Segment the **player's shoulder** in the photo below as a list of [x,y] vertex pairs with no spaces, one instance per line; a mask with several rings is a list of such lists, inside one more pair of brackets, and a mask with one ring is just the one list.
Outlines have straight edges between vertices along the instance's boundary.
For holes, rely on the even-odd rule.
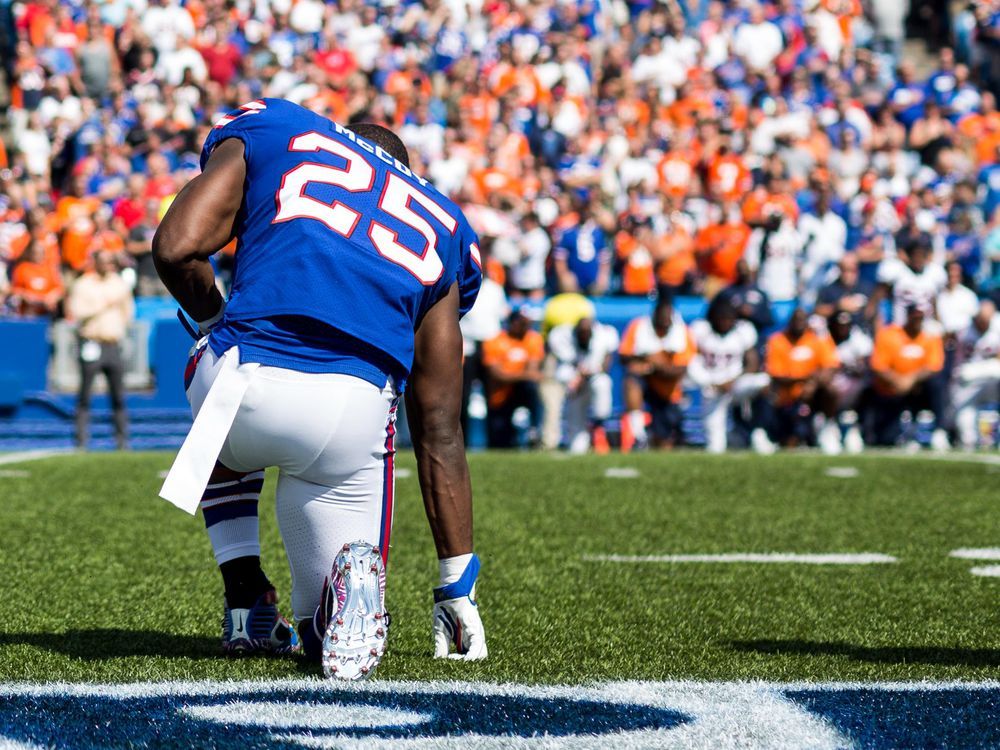
[[691,322],[688,326],[691,333],[696,340],[703,340],[711,334],[711,328],[709,323],[706,319],[700,318]]
[[880,261],[877,270],[878,279],[881,281],[895,278],[902,274],[908,268],[899,257],[887,257]]
[[926,269],[928,276],[938,283],[947,283],[947,271],[943,265],[935,262],[927,265]]
[[560,345],[569,341],[573,334],[574,325],[570,323],[562,323],[551,328],[548,333],[547,338],[550,344]]
[[214,122],[213,131],[232,131],[254,126],[263,126],[272,130],[284,123],[291,125],[301,125],[305,122],[324,118],[299,105],[287,100],[272,98],[262,98],[253,100],[225,113]]
[[318,115],[290,101],[271,98],[264,98],[250,101],[216,119],[206,139],[202,153],[202,167],[217,145],[228,139],[233,138],[243,141],[244,154],[248,161],[255,159],[266,165],[276,151],[287,149],[290,136],[312,130],[323,131],[323,123],[330,122]]
[[756,329],[748,320],[738,320],[733,328],[740,340],[744,342],[746,346],[751,347],[756,344],[758,337]]
[[637,332],[649,324],[650,324],[650,319],[648,315],[644,315],[633,318],[626,327],[626,332]]
[[780,330],[773,333],[768,337],[767,342],[768,347],[773,350],[782,350],[790,348],[791,343],[784,330]]
[[618,331],[613,325],[598,322],[595,326],[595,330],[601,342],[605,348],[616,348],[620,340],[620,336]]

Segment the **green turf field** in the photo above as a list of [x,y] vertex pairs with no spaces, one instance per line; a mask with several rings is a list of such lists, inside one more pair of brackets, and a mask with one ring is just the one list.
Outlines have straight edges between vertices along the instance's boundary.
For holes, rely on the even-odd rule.
[[[491,655],[486,663],[470,665],[431,660],[430,613],[437,568],[414,473],[397,481],[397,509],[388,584],[388,607],[394,617],[389,649],[377,677],[401,679],[452,678],[545,683],[576,683],[609,679],[884,680],[994,678],[1000,675],[1000,579],[972,576],[973,561],[948,558],[954,548],[1000,546],[1000,465],[883,457],[825,459],[814,455],[712,457],[695,453],[573,458],[544,455],[473,455],[477,548],[483,560],[479,594]],[[303,676],[316,671],[292,659],[226,661],[217,654],[222,591],[201,523],[155,497],[170,454],[70,455],[0,467],[0,567],[5,590],[0,601],[0,681],[112,681]],[[586,554],[640,555],[731,552],[882,553],[898,557],[897,564],[842,566],[731,564],[620,564],[584,561]],[[287,602],[288,574],[273,514],[274,475],[269,475],[261,510],[265,566]],[[825,474],[830,467],[855,467],[859,476],[846,479]],[[634,468],[638,478],[605,478],[608,468]],[[400,453],[399,467],[414,470],[412,457]]]

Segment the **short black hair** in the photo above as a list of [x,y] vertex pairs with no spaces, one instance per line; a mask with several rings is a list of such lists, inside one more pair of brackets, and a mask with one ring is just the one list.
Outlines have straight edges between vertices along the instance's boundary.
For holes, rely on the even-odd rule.
[[709,305],[706,313],[706,317],[710,322],[719,318],[719,317],[726,316],[738,317],[737,310],[729,297],[718,293],[712,300]]
[[347,126],[349,130],[378,146],[405,166],[409,167],[408,151],[400,138],[389,129],[374,123],[355,123]]

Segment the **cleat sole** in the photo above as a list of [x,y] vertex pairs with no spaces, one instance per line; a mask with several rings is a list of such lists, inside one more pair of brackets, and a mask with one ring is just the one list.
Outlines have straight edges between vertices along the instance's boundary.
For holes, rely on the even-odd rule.
[[385,652],[386,644],[383,622],[385,613],[383,592],[384,570],[381,558],[370,544],[358,542],[343,549],[334,563],[334,574],[344,583],[344,600],[328,626],[322,642],[322,664],[326,677],[348,680],[359,680],[368,678],[378,665]]

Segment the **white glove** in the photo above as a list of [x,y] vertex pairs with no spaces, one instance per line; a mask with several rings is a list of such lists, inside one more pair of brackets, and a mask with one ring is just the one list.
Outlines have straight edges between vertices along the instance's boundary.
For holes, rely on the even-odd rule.
[[[475,587],[480,565],[478,557],[474,554],[459,581],[434,589],[435,602],[433,613],[434,657],[471,661],[485,659],[488,654],[483,626],[475,599]],[[452,644],[455,648],[455,653],[449,653]]]

